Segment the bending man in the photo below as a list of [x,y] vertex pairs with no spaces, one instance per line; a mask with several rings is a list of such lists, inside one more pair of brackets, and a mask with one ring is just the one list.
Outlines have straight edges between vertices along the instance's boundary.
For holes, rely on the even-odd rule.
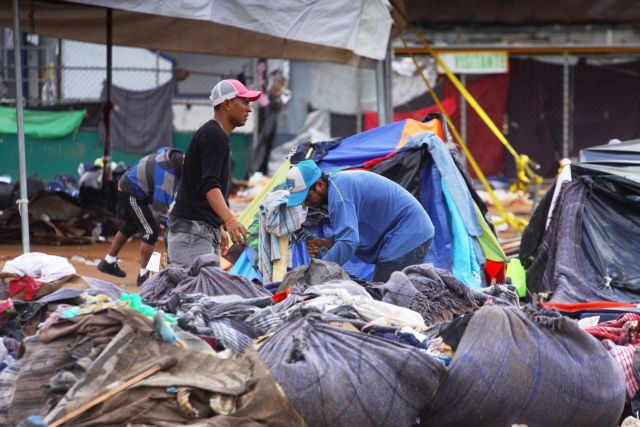
[[141,267],[137,280],[138,287],[149,277],[149,271],[145,268],[153,252],[155,243],[158,239],[159,227],[152,212],[165,217],[174,198],[181,175],[183,155],[178,149],[164,147],[140,160],[127,171],[118,182],[118,198],[120,205],[124,207],[124,223],[116,235],[107,254],[97,267],[101,272],[119,277],[125,277],[126,273],[119,266],[117,262],[117,255],[132,234],[138,231],[142,231],[142,240],[140,248],[140,259]]
[[291,169],[287,176],[287,184],[290,194],[288,206],[296,206],[302,204],[320,207],[327,204],[330,222],[335,234],[329,239],[315,239],[308,241],[307,248],[311,256],[317,256],[318,245],[329,249],[322,259],[343,265],[354,255],[365,262],[375,264],[373,281],[383,282],[388,280],[392,272],[401,270],[406,266],[423,263],[432,241],[434,233],[434,228],[429,216],[416,198],[399,185],[388,179],[374,173],[365,171],[346,171],[326,176],[312,160],[306,160]]

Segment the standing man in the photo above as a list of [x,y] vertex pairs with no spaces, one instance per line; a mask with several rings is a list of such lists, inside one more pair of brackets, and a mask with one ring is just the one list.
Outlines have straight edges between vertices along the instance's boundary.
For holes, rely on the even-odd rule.
[[375,264],[373,281],[386,282],[393,271],[399,271],[407,266],[423,263],[434,236],[434,228],[429,216],[416,198],[402,187],[389,179],[368,171],[346,171],[326,176],[312,160],[304,160],[287,173],[287,184],[290,194],[287,206],[310,205],[318,208],[327,204],[330,222],[335,234],[329,239],[315,239],[307,241],[307,248],[311,256],[317,256],[319,247],[330,249],[321,259],[343,265],[354,255],[365,262]]
[[117,262],[117,255],[132,234],[138,231],[142,232],[142,240],[140,248],[140,261],[141,267],[137,280],[138,287],[149,277],[149,272],[146,267],[153,252],[155,243],[158,239],[159,227],[152,211],[165,217],[174,198],[180,178],[182,169],[183,155],[178,149],[163,147],[141,159],[128,170],[120,179],[118,183],[118,198],[120,205],[124,207],[124,223],[116,235],[107,254],[97,267],[101,272],[119,277],[125,277],[126,273],[119,266]]
[[170,214],[168,241],[169,257],[172,264],[184,266],[190,266],[197,256],[213,253],[218,256],[226,254],[228,242],[225,230],[229,233],[233,243],[240,243],[246,240],[248,232],[242,224],[236,220],[229,208],[226,200],[228,196],[230,175],[230,141],[229,136],[234,129],[245,124],[251,111],[250,102],[257,100],[262,94],[258,91],[249,91],[243,84],[236,80],[221,80],[212,90],[210,98],[214,108],[214,117],[197,130],[192,139],[185,156],[184,170],[175,204]]

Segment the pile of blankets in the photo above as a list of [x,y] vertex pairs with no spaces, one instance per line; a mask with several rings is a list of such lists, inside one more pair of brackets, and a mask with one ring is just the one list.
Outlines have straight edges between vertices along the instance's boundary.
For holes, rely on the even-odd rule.
[[[3,337],[0,341],[0,424],[46,425],[84,408],[64,425],[85,426],[139,424],[161,426],[192,425],[346,426],[481,425],[616,425],[625,405],[624,372],[605,347],[568,318],[529,306],[521,307],[516,294],[502,286],[472,291],[450,274],[425,263],[394,273],[386,284],[354,282],[338,265],[317,261],[289,272],[282,282],[266,287],[221,270],[210,256],[197,258],[189,269],[170,267],[149,279],[135,296],[87,279],[85,289],[61,288],[32,302],[39,305],[28,330],[23,327],[21,301],[6,298],[0,321],[4,320]],[[87,408],[83,406],[132,380],[132,384],[107,399]],[[43,299],[57,292],[67,292],[52,300]]]

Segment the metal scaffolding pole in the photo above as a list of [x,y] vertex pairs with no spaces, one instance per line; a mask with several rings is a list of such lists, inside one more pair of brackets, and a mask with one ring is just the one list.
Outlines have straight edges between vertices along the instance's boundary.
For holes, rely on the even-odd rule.
[[106,99],[103,108],[103,120],[105,128],[105,138],[103,150],[103,162],[102,189],[105,193],[111,174],[111,136],[110,117],[113,107],[111,98],[112,94],[112,57],[113,35],[113,13],[111,8],[106,9],[106,51],[107,55],[106,85]]
[[392,118],[391,82],[391,64],[392,56],[391,42],[389,41],[387,52],[385,59],[377,62],[376,67],[376,85],[377,103],[379,126],[382,126],[391,122]]
[[17,130],[19,154],[20,186],[20,198],[17,202],[21,218],[23,253],[30,253],[28,206],[27,182],[26,175],[26,161],[24,127],[23,95],[22,78],[21,50],[19,20],[19,4],[18,0],[13,0],[13,29],[14,51],[14,64],[16,84],[16,104]]

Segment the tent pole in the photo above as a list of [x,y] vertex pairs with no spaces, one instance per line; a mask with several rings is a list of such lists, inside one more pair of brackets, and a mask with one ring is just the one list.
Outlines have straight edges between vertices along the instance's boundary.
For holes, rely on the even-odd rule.
[[569,56],[567,52],[564,53],[563,72],[563,116],[562,139],[562,157],[567,159],[570,155],[569,148],[569,85]]
[[103,118],[105,129],[105,137],[103,153],[103,164],[102,187],[103,191],[105,191],[110,177],[111,155],[111,143],[110,120],[110,113],[112,109],[111,93],[112,85],[112,43],[113,45],[112,34],[113,27],[112,18],[112,9],[107,7],[107,37],[106,44],[107,48],[106,93],[106,100],[103,106]]
[[[468,145],[467,130],[467,105],[464,96],[460,93],[460,120],[461,134],[463,142]],[[467,84],[466,79],[466,73],[460,74],[460,79],[462,86],[466,88]],[[466,168],[466,156],[463,151],[462,155],[463,164]]]
[[14,65],[16,84],[16,104],[17,130],[19,154],[20,186],[20,198],[17,202],[21,218],[21,225],[23,253],[30,252],[27,187],[26,170],[25,138],[24,131],[23,93],[22,80],[21,47],[20,41],[19,14],[19,0],[13,0],[13,19],[14,59]]

